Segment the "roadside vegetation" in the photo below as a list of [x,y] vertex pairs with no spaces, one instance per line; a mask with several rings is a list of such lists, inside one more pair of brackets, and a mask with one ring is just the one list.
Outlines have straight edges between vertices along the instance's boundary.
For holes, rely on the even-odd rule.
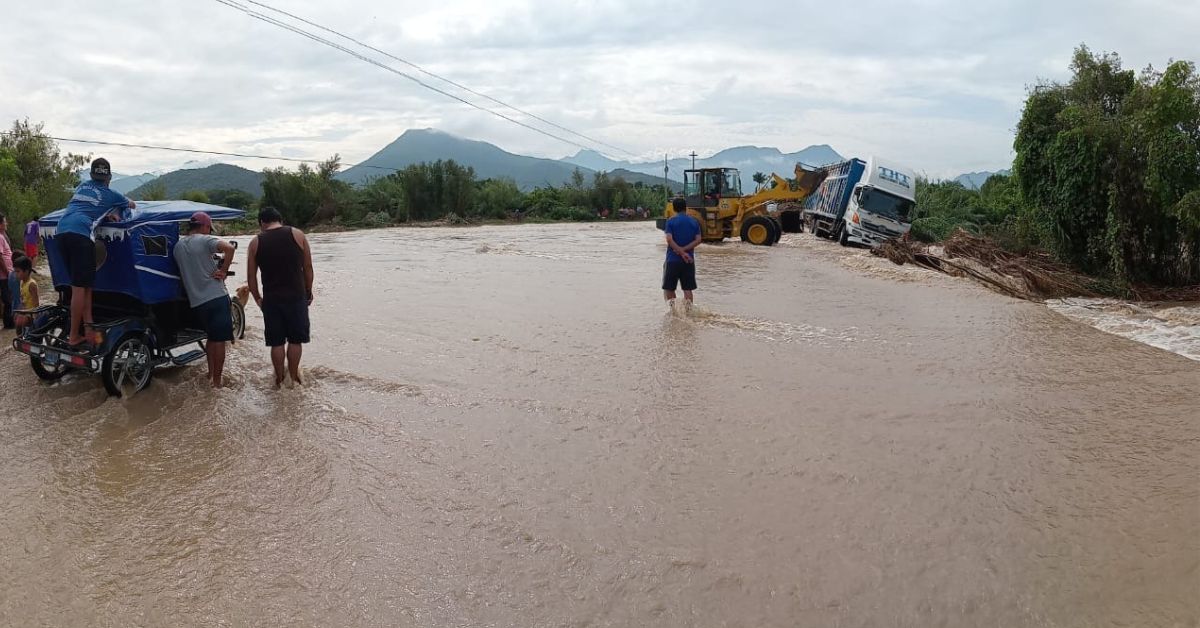
[[[9,239],[19,245],[23,242],[23,234],[25,223],[48,212],[65,206],[70,199],[78,178],[77,171],[89,162],[87,156],[61,153],[57,144],[43,133],[42,124],[31,124],[27,119],[14,122],[8,134],[0,135],[0,210],[7,218]],[[21,250],[18,246],[12,250]]]
[[959,229],[988,238],[1013,252],[1046,251],[1073,268],[1121,286],[1142,285],[1183,286],[1200,284],[1200,78],[1192,61],[1173,61],[1162,72],[1149,67],[1140,73],[1124,69],[1117,54],[1095,54],[1082,45],[1074,54],[1069,83],[1042,83],[1030,89],[1014,142],[1016,156],[1011,177],[993,176],[977,192],[951,182],[919,181],[913,237],[928,242],[942,241]]
[[577,168],[570,183],[562,186],[543,186],[524,192],[510,179],[479,179],[472,168],[444,160],[412,165],[399,171],[374,178],[358,187],[334,178],[340,167],[338,156],[314,167],[303,164],[294,169],[267,169],[261,204],[277,207],[290,224],[302,226],[317,224],[351,227],[374,227],[417,222],[444,221],[454,224],[516,219],[538,221],[595,220],[603,216],[617,217],[621,209],[646,208],[650,214],[660,212],[668,193],[662,185],[647,186],[639,182],[631,184],[620,178],[597,172],[589,181]]

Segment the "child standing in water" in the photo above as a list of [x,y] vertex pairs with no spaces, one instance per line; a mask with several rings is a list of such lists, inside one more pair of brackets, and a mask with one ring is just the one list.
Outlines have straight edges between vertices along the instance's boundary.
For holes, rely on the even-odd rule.
[[[17,281],[17,285],[13,291],[13,305],[14,312],[21,310],[31,310],[37,308],[40,303],[37,283],[32,278],[33,270],[32,261],[27,257],[18,257],[14,262],[14,275]],[[26,315],[14,314],[14,322],[18,333],[25,327],[33,323],[33,318]]]

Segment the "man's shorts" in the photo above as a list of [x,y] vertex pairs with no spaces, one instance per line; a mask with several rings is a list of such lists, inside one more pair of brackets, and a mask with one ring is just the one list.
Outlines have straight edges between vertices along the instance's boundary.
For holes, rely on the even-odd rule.
[[262,303],[265,343],[269,347],[278,347],[286,343],[291,344],[300,344],[310,342],[310,325],[307,301],[292,301],[274,302],[264,299]]
[[669,261],[664,263],[663,278],[663,291],[674,291],[678,283],[684,291],[692,291],[696,290],[695,263],[677,262]]
[[74,233],[61,233],[56,238],[68,272],[71,286],[81,288],[91,288],[94,284],[96,272],[96,251],[95,244],[89,237]]
[[231,301],[229,296],[223,296],[206,302],[192,309],[197,324],[206,334],[208,342],[233,342],[233,326],[231,308]]
[[24,246],[25,254],[29,259],[33,260],[37,258],[39,253],[38,244],[25,244]]

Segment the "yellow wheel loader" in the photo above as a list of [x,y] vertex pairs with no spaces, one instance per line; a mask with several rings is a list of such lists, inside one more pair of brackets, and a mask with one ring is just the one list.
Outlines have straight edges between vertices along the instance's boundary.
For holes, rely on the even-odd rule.
[[[798,207],[776,216],[767,210],[772,203],[777,207],[800,203],[819,187],[825,176],[825,171],[805,169],[800,163],[795,166],[795,180],[789,180],[772,173],[771,180],[751,195],[742,196],[739,170],[732,168],[706,168],[685,170],[683,196],[689,214],[700,222],[703,242],[719,242],[727,238],[738,237],[751,244],[770,246],[777,242],[784,231],[797,231],[800,224]],[[661,230],[673,214],[672,203],[668,200],[663,217],[656,222]]]

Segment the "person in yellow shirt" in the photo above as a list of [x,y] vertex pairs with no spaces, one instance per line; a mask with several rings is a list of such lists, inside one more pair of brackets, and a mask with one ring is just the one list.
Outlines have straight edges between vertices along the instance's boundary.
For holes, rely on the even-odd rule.
[[[26,257],[19,257],[14,262],[14,272],[19,282],[19,288],[14,297],[14,312],[21,310],[31,310],[37,308],[40,304],[37,282],[32,279],[33,271],[32,261]],[[18,332],[33,323],[33,318],[27,315],[15,314],[13,319]]]

